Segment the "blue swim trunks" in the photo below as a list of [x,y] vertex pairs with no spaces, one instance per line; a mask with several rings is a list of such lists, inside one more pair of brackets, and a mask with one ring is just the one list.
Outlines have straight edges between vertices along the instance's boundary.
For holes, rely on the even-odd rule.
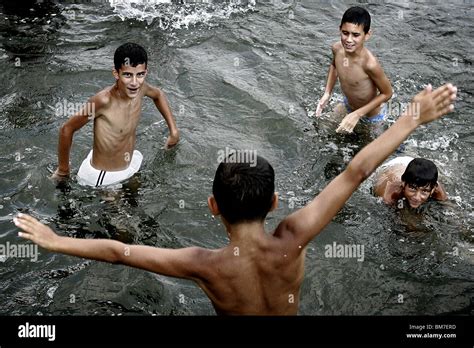
[[[364,123],[377,123],[381,122],[385,120],[385,115],[387,110],[387,106],[388,105],[384,104],[379,114],[376,115],[369,118],[367,117],[363,117],[359,120]],[[349,104],[346,96],[345,95],[343,101],[347,111],[349,113],[353,112],[353,111]]]

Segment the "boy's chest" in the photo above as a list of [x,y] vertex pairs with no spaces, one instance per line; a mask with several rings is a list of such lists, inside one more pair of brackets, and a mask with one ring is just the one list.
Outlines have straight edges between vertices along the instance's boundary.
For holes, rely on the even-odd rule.
[[112,133],[117,136],[125,136],[135,132],[140,119],[141,109],[141,102],[137,102],[136,104],[128,104],[115,105],[103,111],[102,119],[106,125],[108,132]]
[[336,58],[335,63],[338,76],[341,83],[349,85],[356,87],[362,83],[370,79],[369,75],[365,72],[362,66],[359,61],[352,60],[342,55]]

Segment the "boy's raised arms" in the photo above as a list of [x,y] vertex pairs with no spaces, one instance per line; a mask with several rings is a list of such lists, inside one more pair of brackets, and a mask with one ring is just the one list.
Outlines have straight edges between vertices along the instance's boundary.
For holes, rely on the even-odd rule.
[[[359,152],[344,171],[328,184],[316,198],[306,206],[290,215],[282,221],[275,231],[275,235],[285,238],[292,248],[300,249],[308,244],[330,222],[361,183],[420,125],[430,122],[450,112],[455,108],[452,104],[456,97],[456,89],[450,83],[432,91],[431,85],[412,99],[412,103],[400,118],[389,129]],[[415,112],[414,104],[418,107],[419,112]]]

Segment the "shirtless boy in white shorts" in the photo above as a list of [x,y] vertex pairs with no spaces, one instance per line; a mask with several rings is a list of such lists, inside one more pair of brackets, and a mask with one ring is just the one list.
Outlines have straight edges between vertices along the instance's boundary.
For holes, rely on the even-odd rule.
[[143,98],[146,96],[151,98],[167,123],[170,134],[166,144],[167,148],[176,145],[179,140],[179,132],[164,93],[160,89],[145,82],[145,78],[147,74],[147,52],[140,46],[133,43],[126,43],[117,48],[114,55],[114,67],[113,74],[116,81],[114,85],[106,88],[90,98],[82,110],[72,116],[60,129],[58,149],[58,167],[52,177],[58,179],[69,176],[70,172],[69,157],[74,133],[81,128],[90,120],[94,119],[93,136],[93,148],[83,162],[77,174],[78,182],[83,185],[94,186],[106,186],[116,184],[129,178],[139,170],[143,156],[135,149],[136,131],[140,117]]

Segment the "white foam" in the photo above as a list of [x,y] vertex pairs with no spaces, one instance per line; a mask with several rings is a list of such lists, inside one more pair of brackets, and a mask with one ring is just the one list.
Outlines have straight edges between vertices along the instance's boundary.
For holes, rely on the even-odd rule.
[[212,1],[200,3],[191,2],[190,4],[178,5],[173,5],[171,0],[109,0],[109,3],[117,15],[123,20],[132,19],[140,21],[145,21],[149,25],[158,25],[162,30],[189,28],[191,26],[199,24],[204,24],[212,26],[215,21],[219,19],[227,19],[234,14],[242,14],[254,9],[254,5],[251,1],[247,4],[226,3],[220,4],[212,4]]
[[456,144],[457,140],[460,136],[455,133],[453,134],[446,134],[439,137],[433,140],[424,140],[410,139],[406,141],[407,145],[412,147],[425,149],[436,151],[437,150],[445,150],[450,149],[451,145]]

